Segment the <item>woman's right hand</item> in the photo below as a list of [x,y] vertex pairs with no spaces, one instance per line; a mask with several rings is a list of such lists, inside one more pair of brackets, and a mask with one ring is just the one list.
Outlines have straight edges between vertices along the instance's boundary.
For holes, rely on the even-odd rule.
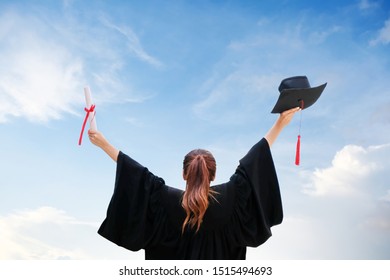
[[278,119],[276,121],[272,127],[265,136],[265,138],[268,142],[270,147],[271,147],[284,127],[288,125],[296,112],[300,111],[300,107],[296,107],[285,111],[280,114]]
[[300,107],[296,107],[285,111],[280,114],[278,119],[277,121],[278,125],[280,125],[282,129],[289,124],[293,117],[295,113],[301,110],[301,108]]

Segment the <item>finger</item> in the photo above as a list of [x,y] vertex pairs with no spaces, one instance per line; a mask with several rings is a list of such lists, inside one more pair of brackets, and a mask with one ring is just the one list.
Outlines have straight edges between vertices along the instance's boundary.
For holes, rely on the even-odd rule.
[[283,116],[287,116],[296,112],[297,108],[300,108],[298,107],[290,109],[289,109],[282,112],[281,115]]
[[98,136],[98,132],[93,130],[89,130],[88,133],[89,136],[96,137]]
[[296,107],[291,109],[290,109],[286,111],[286,114],[294,114],[302,109],[300,107]]
[[294,107],[296,108],[289,109],[288,112],[290,113],[294,113],[302,109],[299,107]]

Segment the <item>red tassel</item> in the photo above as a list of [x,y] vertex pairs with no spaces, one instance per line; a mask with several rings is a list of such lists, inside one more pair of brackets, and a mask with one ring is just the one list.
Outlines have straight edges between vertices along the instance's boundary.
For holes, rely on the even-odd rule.
[[299,134],[298,137],[296,147],[296,151],[295,164],[298,165],[300,164],[300,141],[301,137]]

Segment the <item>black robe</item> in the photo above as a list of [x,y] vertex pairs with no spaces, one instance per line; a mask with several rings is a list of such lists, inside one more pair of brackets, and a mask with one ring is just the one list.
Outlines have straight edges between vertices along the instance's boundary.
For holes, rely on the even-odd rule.
[[189,228],[182,234],[182,225],[186,215],[181,205],[183,191],[166,185],[164,180],[154,175],[147,169],[122,152],[118,156],[115,187],[107,212],[107,216],[98,231],[99,234],[118,245],[133,251],[145,249],[145,259],[245,259],[247,246],[256,247],[265,242],[271,235],[271,227],[282,222],[283,214],[279,187],[276,173],[270,149],[267,140],[263,138],[241,159],[235,173],[228,182],[211,187],[217,192],[215,196],[216,200],[211,199],[200,228],[198,232]]

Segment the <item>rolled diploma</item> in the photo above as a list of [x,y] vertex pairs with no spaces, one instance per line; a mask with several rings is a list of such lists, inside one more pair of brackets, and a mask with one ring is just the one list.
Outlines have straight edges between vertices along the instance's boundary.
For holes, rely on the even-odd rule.
[[[90,109],[93,104],[92,101],[91,93],[89,87],[84,87],[84,91],[85,95],[86,105],[87,109]],[[93,112],[89,114],[89,118],[88,120],[90,124],[90,128],[97,131],[97,127],[95,115],[95,112]]]

